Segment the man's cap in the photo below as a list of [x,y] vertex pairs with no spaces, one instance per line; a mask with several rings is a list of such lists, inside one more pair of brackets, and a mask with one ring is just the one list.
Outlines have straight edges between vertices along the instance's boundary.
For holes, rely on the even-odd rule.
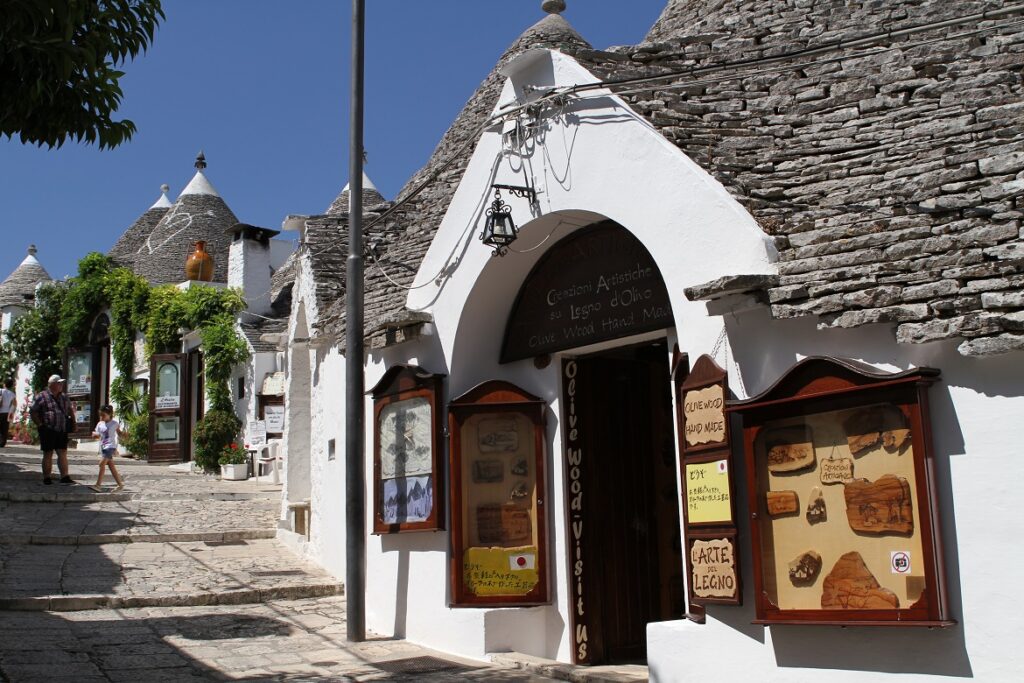
[[59,374],[52,374],[48,380],[48,384],[61,383],[65,383],[66,379],[65,381]]

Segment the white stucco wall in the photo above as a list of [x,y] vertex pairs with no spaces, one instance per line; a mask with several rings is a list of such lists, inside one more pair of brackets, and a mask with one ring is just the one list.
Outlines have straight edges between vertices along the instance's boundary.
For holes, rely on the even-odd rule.
[[[925,365],[942,370],[942,378],[929,392],[949,599],[952,615],[960,624],[949,629],[755,626],[750,551],[743,555],[744,607],[709,606],[706,626],[681,621],[650,624],[648,634],[652,681],[737,680],[754,672],[763,681],[829,681],[934,680],[933,676],[972,677],[979,681],[1017,681],[1024,667],[1017,640],[1024,622],[1008,589],[1015,584],[1016,572],[1024,558],[1024,549],[1013,540],[1024,534],[1024,523],[1016,512],[1020,495],[1016,488],[1024,473],[1016,430],[1024,413],[1024,363],[1020,353],[990,358],[965,358],[956,353],[956,342],[897,346],[891,325],[879,325],[851,330],[817,330],[812,319],[772,321],[763,310],[729,319],[729,338],[747,391],[753,395],[765,389],[798,359],[811,355],[833,355],[857,359],[890,371]],[[745,497],[739,496],[739,519],[747,519]],[[732,366],[730,381],[735,386],[739,377]],[[746,524],[741,526],[741,538],[749,538]]]
[[[1016,680],[1023,666],[1014,641],[1022,626],[1010,592],[1023,552],[1013,540],[1022,532],[1015,488],[1024,471],[1013,429],[1024,414],[1024,366],[1020,356],[969,360],[956,354],[955,345],[897,346],[890,326],[818,332],[813,320],[772,321],[763,310],[721,318],[708,316],[704,304],[687,302],[682,289],[725,275],[771,272],[774,249],[750,216],[711,178],[614,97],[604,95],[572,103],[551,123],[524,162],[539,193],[540,216],[531,216],[526,200],[506,197],[522,230],[514,253],[496,260],[477,239],[493,183],[524,184],[504,155],[499,131],[485,131],[415,282],[428,283],[444,272],[441,283],[411,291],[407,307],[431,312],[435,321],[427,337],[370,354],[366,369],[367,389],[395,362],[416,363],[430,371],[448,374],[445,395],[449,401],[486,379],[508,380],[547,401],[547,457],[551,605],[525,609],[448,608],[448,532],[367,536],[367,627],[471,658],[493,651],[512,650],[569,661],[570,649],[560,410],[559,358],[540,371],[529,361],[497,363],[504,325],[520,284],[545,250],[579,226],[608,217],[630,230],[650,251],[667,285],[676,327],[662,334],[693,358],[712,351],[724,324],[730,336],[718,359],[729,367],[731,387],[741,396],[759,393],[803,355],[826,354],[855,358],[889,370],[928,365],[942,369],[944,379],[930,391],[951,609],[961,625],[947,630],[753,626],[751,561],[744,549],[745,608],[711,607],[707,626],[674,620],[648,625],[649,661],[654,681],[737,680],[821,681],[914,680],[934,674],[990,681]],[[314,520],[310,554],[339,577],[344,575],[344,359],[334,351],[314,360],[312,463]],[[504,104],[522,82],[544,85],[589,82],[593,78],[566,56],[555,54],[550,59],[533,56],[513,65],[515,83],[505,84]],[[367,474],[372,473],[372,401],[366,399]],[[337,460],[328,462],[323,451],[327,438],[336,438]],[[372,520],[372,490],[367,490],[367,528]],[[741,520],[746,498],[739,496]]]

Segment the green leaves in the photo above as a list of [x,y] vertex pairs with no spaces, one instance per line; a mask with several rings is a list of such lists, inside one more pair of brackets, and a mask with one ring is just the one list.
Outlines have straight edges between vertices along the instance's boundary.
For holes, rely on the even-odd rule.
[[165,17],[159,0],[4,0],[0,20],[0,136],[17,137],[24,143],[60,148],[67,140],[99,144],[101,149],[113,148],[130,139],[136,130],[135,124],[129,120],[115,121],[111,118],[124,97],[118,81],[125,74],[116,67],[144,52],[152,43],[157,25]]

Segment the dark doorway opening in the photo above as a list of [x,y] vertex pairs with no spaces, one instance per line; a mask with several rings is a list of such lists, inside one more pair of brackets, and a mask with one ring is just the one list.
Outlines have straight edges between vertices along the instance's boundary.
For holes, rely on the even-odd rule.
[[580,442],[588,462],[581,477],[589,503],[584,506],[584,526],[594,531],[581,551],[590,573],[584,595],[589,614],[597,616],[590,624],[591,664],[637,662],[646,660],[646,623],[679,617],[685,610],[683,573],[668,355],[665,340],[579,358],[577,405],[581,427]]

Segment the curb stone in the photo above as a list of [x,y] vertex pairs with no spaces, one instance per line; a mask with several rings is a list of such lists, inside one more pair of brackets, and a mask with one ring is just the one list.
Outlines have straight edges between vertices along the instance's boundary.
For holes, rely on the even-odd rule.
[[226,542],[246,540],[272,539],[276,537],[276,529],[244,529],[235,531],[156,534],[132,534],[126,533],[68,536],[46,536],[22,534],[0,535],[0,545],[98,545],[128,543],[159,543],[172,542],[176,543],[197,542]]
[[202,592],[183,594],[137,596],[83,595],[24,597],[18,598],[0,598],[0,611],[78,611],[108,609],[150,607],[174,607],[253,604],[285,599],[289,600],[344,595],[344,584],[314,584],[308,585],[279,586],[267,589],[247,589],[219,592]]

